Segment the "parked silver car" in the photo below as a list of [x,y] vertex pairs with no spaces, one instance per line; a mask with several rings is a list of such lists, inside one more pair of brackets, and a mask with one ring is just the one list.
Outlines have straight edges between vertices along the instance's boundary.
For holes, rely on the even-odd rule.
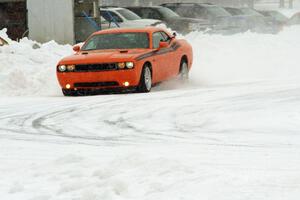
[[153,19],[143,19],[137,15],[133,12],[125,8],[107,7],[109,8],[101,8],[101,16],[106,20],[101,22],[103,29],[110,28],[122,27],[127,28],[139,28],[149,26],[155,26],[159,24],[162,24],[162,21]]

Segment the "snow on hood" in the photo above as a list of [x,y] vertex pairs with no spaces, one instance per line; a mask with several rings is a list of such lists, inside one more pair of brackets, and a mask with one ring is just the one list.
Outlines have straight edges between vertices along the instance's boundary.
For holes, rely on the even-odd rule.
[[[192,86],[202,87],[204,85],[228,84],[239,82],[248,82],[274,80],[299,80],[300,72],[298,57],[300,46],[300,26],[295,26],[284,29],[281,33],[276,35],[262,34],[248,32],[230,36],[216,35],[208,35],[197,32],[191,33],[184,37],[192,44],[194,51],[194,64],[191,73],[191,78]],[[37,43],[27,39],[23,39],[19,42],[11,41],[9,46],[0,47],[0,96],[12,96],[61,95],[60,88],[56,79],[56,65],[62,58],[73,54],[72,46],[68,45],[59,45],[53,41],[44,44],[40,44],[40,48],[34,50],[33,45]],[[2,30],[0,33],[5,35],[6,30]]]

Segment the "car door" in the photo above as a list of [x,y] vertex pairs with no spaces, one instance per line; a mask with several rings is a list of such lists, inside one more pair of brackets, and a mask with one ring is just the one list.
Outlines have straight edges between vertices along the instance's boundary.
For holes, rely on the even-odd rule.
[[169,43],[169,52],[166,54],[165,54],[167,61],[168,59],[168,64],[166,67],[167,72],[166,73],[167,78],[173,77],[177,75],[178,75],[180,66],[181,58],[179,46],[179,44],[175,39],[171,39],[171,38],[168,34],[163,31],[161,33],[165,39],[164,40]]
[[153,55],[154,60],[154,64],[155,66],[153,70],[153,75],[155,83],[156,82],[160,82],[169,79],[172,75],[173,71],[170,71],[170,67],[174,62],[173,57],[173,53],[170,45],[170,42],[167,48],[158,49],[159,45],[160,42],[168,42],[162,32],[154,32],[152,38],[152,45],[153,49],[157,49],[159,50],[155,51],[154,53],[154,57]]

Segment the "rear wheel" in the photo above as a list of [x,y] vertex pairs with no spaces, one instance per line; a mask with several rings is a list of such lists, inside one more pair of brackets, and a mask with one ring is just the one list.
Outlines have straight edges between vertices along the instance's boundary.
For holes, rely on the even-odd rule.
[[184,60],[181,61],[180,70],[179,77],[182,82],[187,82],[189,79],[189,70],[187,62]]
[[151,91],[152,87],[152,73],[149,65],[146,64],[143,68],[141,75],[140,82],[138,88],[138,92],[145,93],[147,93]]

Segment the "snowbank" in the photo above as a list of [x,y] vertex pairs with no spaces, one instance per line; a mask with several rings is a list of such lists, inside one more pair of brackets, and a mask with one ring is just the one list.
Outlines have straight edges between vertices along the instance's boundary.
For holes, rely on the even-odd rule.
[[[296,61],[300,47],[300,26],[287,28],[277,35],[259,34],[249,32],[231,36],[213,35],[207,35],[196,32],[191,33],[185,37],[193,46],[194,50],[194,64],[191,76],[193,86],[224,84],[239,82],[247,82],[267,80],[298,79],[300,75],[299,65]],[[72,49],[70,45],[63,46],[57,44],[53,41],[45,44],[41,44],[41,48],[37,49],[32,48],[35,42],[23,38],[19,43],[11,41],[9,46],[0,47],[0,96],[21,96],[60,95],[60,89],[56,80],[55,69],[56,64],[62,57],[72,54]],[[0,32],[0,35],[7,39],[5,30]]]
[[212,35],[204,35],[197,33],[192,33],[187,36],[188,41],[193,44],[194,50],[194,66],[191,74],[193,82],[199,84],[222,84],[238,82],[247,82],[267,80],[289,80],[299,78],[300,70],[299,63],[297,60],[298,53],[300,48],[300,39],[299,35],[300,31],[300,26],[285,28],[279,35],[274,35],[251,33],[243,33],[232,36]]
[[[9,45],[7,46],[0,47],[0,96],[43,95],[52,95],[59,94],[60,90],[57,83],[55,73],[55,67],[58,61],[63,57],[72,53],[72,48],[68,45],[65,46],[59,45],[53,41],[43,44],[39,44],[33,41],[31,41],[25,38],[19,42],[8,40]],[[7,40],[8,38],[5,30],[1,30],[0,36]],[[40,46],[40,48],[36,47]]]

